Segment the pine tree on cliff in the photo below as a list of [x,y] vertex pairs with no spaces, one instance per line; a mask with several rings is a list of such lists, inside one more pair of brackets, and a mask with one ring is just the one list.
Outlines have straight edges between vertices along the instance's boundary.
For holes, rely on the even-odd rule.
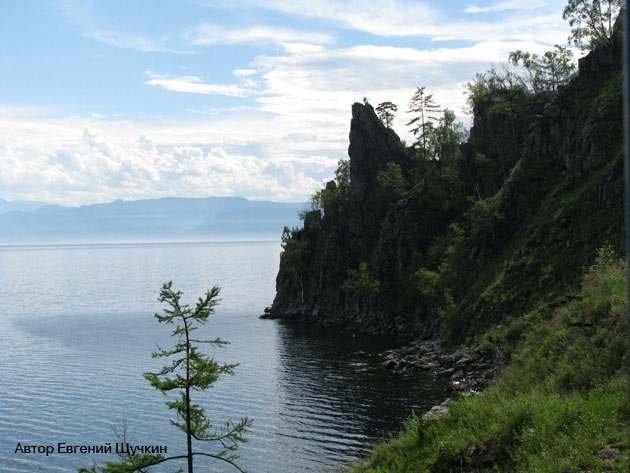
[[433,101],[432,94],[425,94],[425,87],[417,87],[416,91],[412,97],[409,103],[408,113],[415,115],[407,124],[407,126],[413,126],[411,132],[418,137],[415,145],[420,145],[426,155],[429,129],[432,125],[431,121],[438,120],[438,114],[440,111],[440,106]]
[[389,101],[380,103],[375,110],[378,116],[387,128],[391,128],[392,123],[394,118],[394,114],[397,110],[397,105]]

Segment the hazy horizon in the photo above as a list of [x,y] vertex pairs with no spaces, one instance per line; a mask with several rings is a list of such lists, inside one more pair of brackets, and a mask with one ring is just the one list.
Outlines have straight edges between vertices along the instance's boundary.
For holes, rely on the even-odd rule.
[[0,245],[60,243],[70,244],[115,242],[120,243],[163,242],[235,241],[279,240],[285,226],[300,226],[299,213],[305,206],[304,202],[293,203],[249,200],[244,198],[228,197],[208,197],[204,198],[165,198],[121,201],[71,207],[48,205],[35,206],[28,203],[18,203],[12,208],[11,203],[0,200]]
[[[221,198],[244,199],[253,202],[267,202],[287,204],[305,204],[307,201],[275,201],[267,199],[250,199],[240,196],[219,196],[209,195],[204,197],[172,196],[162,196],[153,198],[135,199],[128,198],[126,199],[116,199],[104,201],[87,202],[80,204],[68,205],[52,201],[43,201],[23,199],[9,199],[0,197],[0,203],[7,203],[12,204],[16,203],[35,204],[43,206],[50,205],[70,208],[74,208],[87,206],[108,204],[116,202],[132,202],[152,200],[177,199],[204,199]],[[3,211],[0,207],[0,213]]]

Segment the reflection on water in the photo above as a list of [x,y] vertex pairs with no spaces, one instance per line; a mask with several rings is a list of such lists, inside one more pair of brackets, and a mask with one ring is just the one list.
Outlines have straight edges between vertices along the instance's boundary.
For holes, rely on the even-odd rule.
[[398,430],[412,409],[422,413],[447,396],[444,381],[423,373],[416,373],[407,377],[395,376],[380,367],[380,350],[392,345],[386,339],[360,337],[352,338],[309,324],[279,324],[279,367],[284,404],[282,415],[296,437],[309,439],[330,459],[336,459],[336,463],[355,460],[361,452],[366,452],[374,441]]
[[[223,378],[207,391],[194,394],[216,424],[246,416],[255,419],[247,443],[240,448],[240,464],[251,473],[289,473],[330,471],[366,452],[375,439],[397,429],[412,409],[424,411],[447,396],[441,382],[422,375],[395,377],[381,369],[377,353],[388,342],[378,339],[349,338],[317,327],[257,319],[257,313],[273,299],[273,282],[278,265],[278,244],[231,244],[220,245],[64,247],[48,249],[0,249],[0,361],[0,473],[67,472],[107,458],[102,455],[22,455],[14,453],[18,442],[41,445],[65,443],[95,445],[115,441],[113,430],[121,416],[128,418],[132,440],[140,444],[167,445],[171,455],[184,450],[184,436],[166,420],[173,416],[164,405],[165,398],[145,381],[141,373],[159,368],[161,362],[150,357],[156,345],[170,346],[169,331],[155,321],[151,312],[161,310],[155,300],[161,283],[172,278],[191,303],[210,284],[219,283],[224,289],[216,315],[198,332],[199,338],[223,338],[232,344],[211,354],[221,362],[240,363],[235,376]],[[199,471],[231,472],[230,467],[201,461]],[[170,466],[155,471],[173,471]]]

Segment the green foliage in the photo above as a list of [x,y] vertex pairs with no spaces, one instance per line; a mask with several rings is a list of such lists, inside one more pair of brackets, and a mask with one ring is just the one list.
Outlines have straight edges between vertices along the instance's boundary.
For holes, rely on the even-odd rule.
[[281,246],[283,250],[281,253],[281,256],[287,249],[290,253],[296,245],[296,241],[299,237],[301,230],[296,227],[290,228],[285,226],[282,233],[281,238]]
[[476,198],[481,200],[483,196],[487,196],[492,191],[495,171],[496,166],[494,161],[488,158],[482,153],[475,153],[473,160],[473,165],[474,173],[471,180]]
[[475,165],[481,168],[486,168],[486,167],[490,168],[492,167],[494,163],[484,155],[481,153],[476,153],[475,158],[474,156]]
[[569,0],[563,12],[563,19],[568,20],[571,27],[571,36],[567,39],[583,50],[591,50],[596,46],[600,44],[605,44],[612,45],[612,39],[614,23],[622,8],[622,0]]
[[304,277],[307,267],[305,261],[305,257],[308,245],[306,241],[300,238],[300,230],[296,228],[290,229],[285,226],[281,238],[281,243],[282,251],[280,256],[282,265],[294,278],[298,283],[301,302],[304,302]]
[[335,181],[340,192],[344,194],[348,194],[350,190],[350,161],[341,159],[338,162],[338,167],[335,173]]
[[[143,470],[150,466],[176,459],[187,459],[188,473],[193,473],[193,460],[195,456],[206,456],[226,462],[238,470],[243,471],[235,462],[238,457],[235,453],[239,443],[245,441],[244,435],[252,422],[244,417],[237,423],[228,420],[222,429],[215,429],[201,406],[192,402],[191,391],[205,391],[223,374],[233,374],[234,364],[220,364],[210,357],[200,352],[198,344],[205,344],[215,347],[219,347],[228,343],[219,339],[207,340],[200,340],[193,338],[192,333],[207,322],[210,315],[214,313],[220,290],[218,286],[213,286],[204,296],[199,298],[194,308],[181,303],[182,292],[173,290],[171,281],[162,286],[159,301],[167,304],[163,315],[154,314],[159,323],[175,326],[170,335],[176,338],[175,346],[167,350],[160,348],[152,354],[154,358],[165,358],[170,360],[170,364],[166,365],[158,372],[149,372],[144,375],[151,385],[165,394],[171,391],[177,391],[179,398],[164,403],[176,412],[178,419],[169,421],[187,435],[187,454],[168,457],[149,455],[136,455],[126,456],[115,462],[105,462],[103,467],[95,466],[90,470],[82,469],[78,471],[85,473],[100,471],[107,473],[129,473]],[[193,450],[193,439],[197,441],[216,442],[221,445],[221,449],[214,453],[198,452]]]
[[124,456],[120,459],[116,461],[106,461],[99,465],[95,464],[90,468],[79,468],[77,473],[123,473],[144,472],[150,466],[156,465],[165,461],[164,456],[143,454],[144,455],[134,454],[135,455]]
[[455,299],[460,298],[468,285],[467,278],[471,270],[471,256],[482,252],[482,249],[497,243],[501,226],[504,218],[500,211],[501,193],[492,198],[475,202],[463,216],[463,227],[457,224],[452,224],[444,238],[437,238],[429,249],[433,262],[439,260],[435,272],[423,267],[414,273],[419,282],[418,288],[421,304],[427,307],[431,313],[436,313],[440,315],[447,338],[452,339],[461,334],[464,327],[461,319],[462,313],[456,310]]
[[545,52],[541,58],[536,54],[518,50],[514,51],[509,54],[509,60],[513,65],[517,66],[521,65],[525,71],[525,75],[517,75],[518,80],[524,85],[535,93],[554,91],[560,86],[567,83],[575,71],[575,66],[572,52],[568,49],[557,45],[555,50]]
[[[506,66],[500,71],[493,67],[485,73],[478,73],[473,81],[466,83],[466,92],[468,99],[468,111],[473,112],[475,103],[496,91],[523,90],[537,94],[556,91],[559,85],[566,85],[575,72],[575,65],[572,52],[567,48],[556,45],[554,50],[547,51],[541,55],[520,50],[509,52],[508,61],[513,67]],[[500,102],[496,107],[508,105]]]
[[[468,94],[467,98],[469,110],[475,113],[475,125],[471,132],[470,138],[464,149],[463,164],[463,172],[469,195],[473,195],[478,199],[486,199],[495,194],[509,177],[511,171],[522,157],[523,146],[537,117],[543,115],[545,108],[557,93],[551,92],[542,92],[535,94],[529,91],[517,74],[509,70],[502,74],[493,69],[483,74],[478,74],[476,80],[468,83]],[[477,159],[480,155],[488,159],[481,161]]]
[[460,146],[464,141],[467,135],[462,124],[456,121],[456,116],[452,110],[444,109],[442,116],[438,119],[436,128],[431,127],[427,129],[429,142],[429,148],[431,151],[431,159],[438,160],[442,166],[449,165],[453,166],[457,165],[460,154]]
[[418,282],[418,292],[427,302],[431,303],[438,300],[443,290],[441,286],[441,279],[438,272],[429,270],[425,268],[421,268],[414,274]]
[[[312,197],[308,210],[325,209],[341,212],[345,212],[349,203],[350,185],[350,169],[349,160],[339,160],[334,180],[335,184],[334,188],[325,188],[315,192]],[[300,215],[302,220],[305,215]]]
[[522,80],[515,76],[514,72],[508,69],[501,72],[493,67],[489,70],[483,73],[477,73],[472,81],[467,82],[465,86],[465,94],[467,98],[466,112],[470,113],[474,113],[476,106],[490,98],[500,99],[493,106],[495,110],[500,113],[512,113],[509,101],[507,102],[501,98],[505,95],[495,93],[499,91],[503,92],[508,91],[526,91],[527,89]]
[[[401,166],[409,183],[410,189],[403,195],[410,198],[410,206],[406,216],[413,227],[418,221],[422,222],[422,235],[428,237],[427,242],[435,235],[444,231],[466,204],[464,177],[462,173],[461,144],[466,135],[460,123],[455,121],[455,115],[449,110],[445,110],[436,127],[432,125],[427,128],[427,149],[414,151],[414,156],[409,159],[413,164],[410,168]],[[427,249],[419,240],[413,249]],[[383,198],[389,197],[390,193]]]
[[197,344],[201,343],[216,347],[222,346],[228,343],[219,339],[209,340],[197,340],[192,337],[192,332],[197,330],[198,326],[206,324],[210,315],[214,313],[220,290],[218,286],[214,286],[199,299],[194,309],[188,305],[181,303],[182,292],[172,290],[172,281],[163,285],[160,294],[159,301],[170,306],[164,310],[165,315],[154,314],[159,323],[177,324],[171,334],[177,341],[171,350],[160,349],[152,354],[154,358],[166,358],[171,360],[171,364],[165,366],[157,373],[146,373],[145,378],[165,395],[168,391],[177,390],[181,398],[165,402],[167,406],[175,411],[179,420],[170,422],[186,433],[188,449],[188,470],[192,473],[193,458],[192,439],[200,441],[218,441],[224,449],[212,455],[230,463],[240,470],[233,462],[238,456],[232,453],[244,439],[243,435],[251,422],[246,418],[241,419],[239,423],[227,422],[223,431],[216,431],[200,406],[192,402],[191,390],[201,391],[206,390],[223,374],[233,374],[233,370],[237,365],[219,364],[212,358],[200,352]]
[[507,118],[512,119],[516,117],[514,106],[519,107],[523,105],[513,101],[522,93],[529,93],[543,97],[550,92],[555,92],[559,86],[567,84],[574,74],[576,70],[572,52],[567,48],[556,45],[554,50],[547,51],[541,56],[534,53],[518,50],[509,53],[508,60],[511,66],[504,65],[501,71],[493,67],[484,73],[477,73],[474,79],[466,84],[467,105],[465,110],[472,114],[479,105],[492,99],[491,106],[494,113],[503,115]]
[[386,127],[390,128],[392,124],[394,118],[394,114],[397,110],[397,105],[389,101],[380,103],[375,110],[378,116]]
[[493,243],[496,242],[498,230],[505,218],[500,210],[501,198],[502,193],[499,193],[492,198],[476,201],[466,213],[465,211],[464,218],[470,228],[469,233],[471,239],[474,243],[489,242]]
[[460,329],[458,317],[458,313],[454,309],[453,294],[460,296],[465,286],[465,282],[464,277],[465,269],[462,264],[467,259],[469,250],[467,246],[466,236],[464,231],[458,224],[452,224],[449,229],[448,236],[448,243],[444,251],[439,267],[440,280],[444,291],[441,297],[442,301],[440,307],[443,326],[447,337],[452,338]]
[[361,262],[357,269],[347,269],[347,279],[342,284],[341,289],[342,291],[359,297],[364,299],[371,300],[375,298],[380,293],[380,282],[371,275],[367,263]]
[[608,387],[587,397],[577,395],[563,396],[534,392],[514,398],[493,388],[482,397],[462,399],[452,406],[451,415],[439,422],[427,422],[413,417],[401,434],[390,443],[377,447],[369,461],[351,470],[356,473],[404,473],[414,471],[437,473],[468,471],[579,473],[586,471],[625,472],[626,455],[621,454],[613,462],[605,462],[598,454],[610,446],[623,444],[624,394],[619,382],[614,382]]
[[[455,309],[455,305],[450,288],[446,286],[445,275],[437,271],[429,270],[425,268],[421,268],[413,274],[417,282],[418,295],[420,296],[422,305],[429,315],[436,315],[445,322],[445,326],[449,326],[449,321],[452,317]],[[439,270],[444,271],[445,267],[441,266]]]
[[407,112],[413,114],[413,118],[407,123],[407,126],[412,126],[411,131],[413,135],[418,137],[415,144],[423,150],[427,150],[427,143],[429,131],[433,125],[432,122],[438,120],[438,114],[440,106],[434,102],[432,94],[427,94],[424,87],[417,87],[416,91],[410,100]]
[[386,168],[378,173],[376,179],[380,186],[387,191],[392,194],[395,198],[399,198],[408,189],[409,185],[399,164],[392,162],[388,162]]
[[610,246],[604,246],[598,252],[596,263],[585,271],[580,298],[558,309],[550,323],[532,329],[527,338],[528,347],[519,355],[514,358],[515,369],[520,373],[518,381],[508,375],[506,383],[522,383],[524,374],[531,383],[539,378],[547,390],[560,392],[587,391],[602,384],[621,369],[625,350],[624,327],[625,299],[625,275],[624,262],[617,257]]

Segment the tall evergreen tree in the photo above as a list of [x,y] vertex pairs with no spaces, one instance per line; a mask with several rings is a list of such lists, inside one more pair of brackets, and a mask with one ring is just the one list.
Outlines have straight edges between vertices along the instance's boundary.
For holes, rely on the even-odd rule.
[[[216,430],[200,405],[192,403],[192,391],[202,391],[208,388],[223,374],[232,374],[236,364],[221,364],[198,350],[198,344],[206,344],[217,347],[228,343],[218,338],[213,340],[195,340],[191,334],[200,326],[205,324],[218,303],[219,287],[215,286],[199,299],[194,309],[188,305],[181,303],[182,292],[172,290],[172,281],[163,285],[159,299],[162,303],[166,302],[169,308],[164,309],[164,315],[154,314],[159,323],[176,324],[171,336],[178,338],[175,346],[169,350],[160,348],[152,354],[154,358],[170,358],[172,363],[155,373],[145,373],[145,378],[164,394],[173,391],[179,391],[179,399],[167,401],[166,406],[176,411],[178,420],[170,422],[186,433],[187,452],[183,455],[164,457],[160,455],[138,454],[127,456],[116,462],[105,462],[104,466],[95,466],[91,469],[80,468],[79,473],[133,473],[167,461],[187,459],[187,473],[193,473],[194,456],[205,456],[227,462],[239,471],[244,472],[235,462],[238,457],[234,452],[238,447],[238,443],[246,441],[243,436],[251,424],[248,418],[243,418],[237,423],[227,421],[222,430]],[[217,441],[222,447],[218,452],[212,453],[193,451],[193,441]]]
[[440,106],[433,101],[432,94],[425,93],[425,87],[417,87],[416,91],[409,102],[408,113],[414,114],[413,118],[407,123],[407,126],[412,126],[411,132],[419,138],[416,141],[416,145],[420,145],[423,151],[426,152],[429,129],[432,125],[432,121],[438,120],[439,116],[436,114],[440,112]]
[[397,105],[389,101],[380,103],[375,110],[378,116],[388,129],[390,128],[394,118],[394,114],[397,110]]

